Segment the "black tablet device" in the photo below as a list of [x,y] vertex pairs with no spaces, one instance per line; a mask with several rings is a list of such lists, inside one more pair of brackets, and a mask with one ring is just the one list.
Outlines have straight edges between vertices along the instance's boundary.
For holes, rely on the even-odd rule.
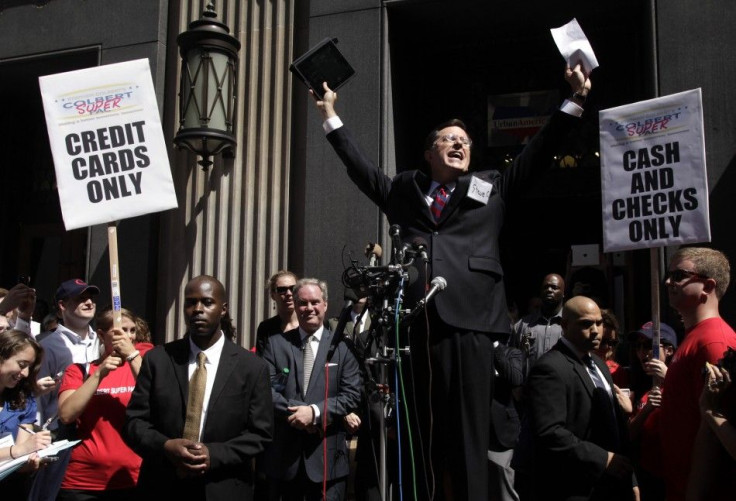
[[336,90],[343,85],[354,75],[355,71],[336,46],[337,38],[326,38],[306,53],[298,58],[288,68],[297,76],[321,99],[324,93],[322,82],[326,81],[331,90]]

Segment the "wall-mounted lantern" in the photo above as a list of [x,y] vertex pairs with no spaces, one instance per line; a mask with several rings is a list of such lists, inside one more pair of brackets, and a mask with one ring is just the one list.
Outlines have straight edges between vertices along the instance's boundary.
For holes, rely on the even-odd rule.
[[211,1],[207,6],[200,19],[190,23],[188,30],[179,34],[177,40],[182,60],[179,100],[180,112],[179,129],[174,139],[175,145],[191,150],[201,157],[199,163],[205,171],[212,165],[211,157],[220,153],[232,158],[236,144],[235,129],[235,108],[237,93],[237,84],[236,79],[240,42],[231,35],[228,26],[218,20]]

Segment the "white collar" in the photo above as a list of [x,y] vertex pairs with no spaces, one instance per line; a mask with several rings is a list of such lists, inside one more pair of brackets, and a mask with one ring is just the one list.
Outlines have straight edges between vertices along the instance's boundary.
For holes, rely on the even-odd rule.
[[447,190],[451,193],[453,192],[455,188],[457,183],[455,182],[444,183],[440,183],[432,179],[428,193],[431,197],[431,195],[435,190],[435,189],[443,184],[446,186]]
[[191,335],[189,336],[190,356],[190,362],[196,359],[199,352],[204,352],[207,359],[207,363],[217,365],[221,356],[225,341],[225,334],[220,330],[220,338],[211,346],[205,350],[201,350],[191,339]]
[[360,321],[361,323],[364,319],[363,315],[363,312],[356,312],[351,310],[351,319],[353,323],[357,323]]
[[95,341],[97,337],[96,331],[90,326],[88,326],[88,337],[84,339],[76,333],[67,328],[62,324],[58,324],[56,331],[67,338],[71,342],[74,344],[83,344],[87,338],[88,339],[90,343]]
[[321,338],[324,331],[324,327],[320,326],[318,330],[311,334],[307,332],[300,326],[299,328],[300,338],[302,342],[303,345],[305,341],[310,335],[315,337],[315,338],[318,342],[321,341]]

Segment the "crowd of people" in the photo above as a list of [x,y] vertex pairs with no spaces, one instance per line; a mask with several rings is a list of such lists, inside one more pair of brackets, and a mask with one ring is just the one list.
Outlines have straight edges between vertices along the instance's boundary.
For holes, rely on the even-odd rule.
[[[3,315],[13,306],[16,321],[0,333],[0,433],[14,438],[0,449],[0,462],[26,457],[24,467],[0,483],[7,499],[153,499],[178,493],[186,499],[344,499],[379,500],[376,407],[369,404],[364,351],[356,349],[370,330],[371,301],[359,300],[341,334],[336,319],[326,319],[328,294],[325,282],[281,270],[266,285],[277,315],[262,322],[251,353],[235,344],[223,285],[213,277],[199,276],[186,285],[184,311],[188,329],[183,339],[154,348],[145,320],[123,308],[121,328],[114,327],[112,310],[96,311],[97,288],[78,279],[63,282],[56,293],[60,321],[55,330],[33,336],[30,321],[18,322],[33,300],[32,289],[21,284],[9,290],[0,306]],[[736,457],[735,401],[730,379],[736,357],[736,334],[721,318],[717,307],[730,279],[730,265],[721,251],[686,246],[672,256],[665,283],[670,303],[683,321],[684,337],[668,324],[659,324],[659,346],[652,321],[623,336],[615,315],[586,296],[566,297],[562,275],[548,274],[541,283],[539,309],[512,324],[508,342],[493,344],[495,378],[486,465],[489,499],[731,500]],[[79,444],[49,460],[37,454],[54,440],[77,439]],[[358,447],[372,451],[351,464],[349,446],[357,438]],[[400,477],[395,470],[388,475],[395,491]],[[458,499],[448,489],[434,498]],[[201,366],[206,382],[194,383]],[[387,442],[397,440],[388,423]]]
[[[124,309],[119,327],[111,310],[97,311],[98,288],[79,279],[66,280],[57,288],[52,315],[36,313],[35,290],[22,283],[3,291],[0,312],[0,462],[19,460],[22,468],[0,482],[0,491],[6,499],[54,500],[192,499],[323,500],[406,498],[426,500],[727,500],[736,492],[736,437],[732,380],[736,334],[720,316],[719,304],[730,282],[730,265],[721,251],[702,247],[683,247],[670,258],[665,282],[669,303],[682,320],[683,336],[667,325],[648,322],[627,335],[600,296],[585,292],[566,270],[553,270],[542,279],[538,307],[513,323],[509,318],[498,239],[507,206],[548,163],[559,140],[574,128],[592,84],[579,65],[564,72],[572,94],[506,170],[469,172],[472,141],[464,122],[453,118],[431,130],[424,145],[428,169],[407,171],[390,178],[364,154],[336,112],[337,95],[325,84],[323,98],[315,99],[329,143],[346,166],[348,176],[399,228],[405,245],[423,244],[427,255],[415,281],[405,291],[405,304],[417,304],[439,276],[453,282],[451,289],[427,302],[425,311],[400,327],[411,354],[404,363],[386,357],[387,345],[380,335],[391,325],[372,296],[358,298],[341,320],[327,319],[328,293],[326,282],[281,269],[266,284],[276,315],[260,322],[251,351],[237,345],[225,287],[216,277],[201,275],[187,283],[182,301],[186,330],[178,340],[154,347],[145,320]],[[70,440],[76,444],[49,457],[42,453],[53,441]],[[391,381],[379,360],[405,371]],[[352,464],[349,444],[357,439],[358,454]]]

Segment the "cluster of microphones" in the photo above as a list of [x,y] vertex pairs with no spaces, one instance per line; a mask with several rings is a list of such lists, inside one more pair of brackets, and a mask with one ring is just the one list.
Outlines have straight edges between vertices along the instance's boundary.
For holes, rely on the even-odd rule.
[[[429,261],[428,245],[425,239],[421,237],[416,237],[410,242],[401,242],[401,231],[399,225],[392,225],[389,231],[392,243],[391,258],[390,262],[385,265],[378,264],[382,256],[381,245],[369,243],[365,251],[370,263],[366,266],[361,266],[354,260],[348,268],[344,271],[342,280],[347,292],[346,296],[354,296],[355,300],[369,296],[379,296],[384,297],[394,291],[399,285],[403,278],[403,285],[408,286],[413,284],[419,276],[418,266],[426,266]],[[433,297],[447,287],[447,281],[440,275],[431,280],[429,289],[423,297],[404,318],[403,323],[410,322],[418,313],[422,311]]]

